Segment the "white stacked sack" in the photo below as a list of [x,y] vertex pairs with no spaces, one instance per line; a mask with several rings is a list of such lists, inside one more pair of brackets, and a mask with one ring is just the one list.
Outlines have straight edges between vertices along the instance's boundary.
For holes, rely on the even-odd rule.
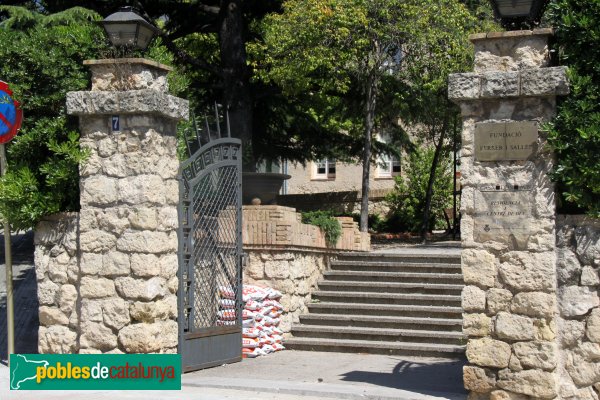
[[284,349],[282,344],[283,336],[282,330],[278,328],[280,321],[280,317],[283,312],[283,308],[278,300],[282,297],[282,293],[272,288],[263,288],[251,285],[244,285],[243,290],[243,300],[245,305],[242,316],[243,320],[243,358],[251,358],[272,353]]

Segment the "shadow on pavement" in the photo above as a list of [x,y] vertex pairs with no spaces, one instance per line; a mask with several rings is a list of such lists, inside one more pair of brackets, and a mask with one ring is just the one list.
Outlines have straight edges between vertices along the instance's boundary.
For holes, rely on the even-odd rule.
[[[33,232],[29,231],[25,233],[12,235],[13,273],[13,286],[15,330],[15,352],[25,354],[37,353],[38,330],[39,326],[37,286],[34,264],[34,257]],[[4,236],[0,234],[0,262],[1,266],[0,309],[0,358],[4,363],[7,359],[7,333],[6,310],[5,264],[4,245]]]
[[460,360],[451,360],[453,361],[434,363],[422,363],[410,361],[401,361],[396,365],[391,373],[366,371],[352,371],[343,375],[342,381],[360,382],[415,392],[427,395],[433,395],[440,392],[463,394],[467,393],[463,387],[462,368],[467,362]]

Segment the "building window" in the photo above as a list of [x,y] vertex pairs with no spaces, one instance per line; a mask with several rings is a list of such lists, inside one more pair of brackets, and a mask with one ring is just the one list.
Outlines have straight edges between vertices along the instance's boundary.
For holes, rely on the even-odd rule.
[[321,159],[323,160],[318,160],[315,164],[314,179],[335,179],[336,171],[336,159]]
[[400,160],[394,156],[384,154],[380,158],[379,163],[378,161],[377,176],[379,178],[390,178],[400,174],[401,170]]

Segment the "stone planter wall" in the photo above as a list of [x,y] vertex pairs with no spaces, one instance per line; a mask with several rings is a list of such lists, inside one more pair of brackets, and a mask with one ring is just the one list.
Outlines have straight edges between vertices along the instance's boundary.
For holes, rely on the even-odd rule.
[[307,306],[311,299],[311,295],[329,264],[329,259],[340,251],[368,251],[370,247],[370,237],[368,233],[361,233],[352,218],[338,217],[342,227],[342,236],[333,248],[327,245],[322,231],[316,226],[301,223],[301,215],[293,208],[274,205],[267,206],[244,206],[242,228],[244,250],[247,256],[243,274],[244,283],[274,288],[284,293],[281,301],[285,312],[282,317],[280,327],[285,333],[289,333],[293,322],[298,322],[300,315],[307,312]]
[[600,281],[599,273],[600,267],[600,220],[595,220],[581,216],[557,216],[557,268],[559,303],[558,333],[560,353],[560,399],[597,400],[600,396],[600,301],[599,297]]

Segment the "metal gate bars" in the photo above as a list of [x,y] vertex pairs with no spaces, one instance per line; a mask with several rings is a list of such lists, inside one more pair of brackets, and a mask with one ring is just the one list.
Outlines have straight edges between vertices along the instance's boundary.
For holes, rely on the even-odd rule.
[[185,372],[241,360],[242,302],[242,279],[241,262],[242,254],[241,231],[241,164],[242,160],[241,141],[230,137],[226,137],[210,141],[202,146],[198,139],[198,148],[189,159],[181,164],[179,180],[180,202],[178,209],[179,219],[179,291],[178,295],[179,351],[182,356],[183,370]]

